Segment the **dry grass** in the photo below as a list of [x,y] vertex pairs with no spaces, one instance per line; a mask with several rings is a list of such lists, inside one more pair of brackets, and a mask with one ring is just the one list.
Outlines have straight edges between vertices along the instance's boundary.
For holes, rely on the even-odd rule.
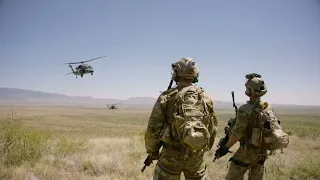
[[[7,165],[0,161],[0,179],[47,179],[51,180],[60,179],[105,179],[116,180],[120,179],[127,180],[152,179],[154,164],[147,168],[144,173],[140,172],[146,155],[144,147],[143,136],[143,132],[146,127],[150,109],[128,109],[110,110],[101,108],[53,107],[1,107],[0,111],[3,123],[9,117],[7,113],[9,113],[13,110],[17,112],[16,117],[23,117],[22,121],[24,126],[30,128],[28,132],[45,132],[52,135],[47,136],[48,144],[42,145],[49,147],[41,152],[41,157],[34,160],[34,164],[27,160],[19,164]],[[320,116],[311,114],[302,116],[286,115],[282,112],[281,117],[284,127],[292,133],[290,145],[283,154],[278,153],[268,159],[266,163],[268,180],[311,179],[315,179],[320,176],[320,138],[319,134],[320,130]],[[209,179],[224,179],[227,171],[227,162],[231,154],[219,159],[214,163],[212,162],[213,156],[213,151],[217,149],[215,145],[212,152],[207,153],[208,175]],[[229,117],[233,116],[232,112],[218,113],[220,134],[216,141],[223,135],[222,132],[224,126]],[[38,136],[25,136],[35,138]],[[237,146],[232,149],[236,150]]]

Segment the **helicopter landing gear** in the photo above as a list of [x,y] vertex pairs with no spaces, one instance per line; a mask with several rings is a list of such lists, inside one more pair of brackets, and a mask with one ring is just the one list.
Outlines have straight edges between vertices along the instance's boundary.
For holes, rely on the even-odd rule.
[[83,74],[81,74],[81,77],[83,77]]
[[90,74],[93,75],[93,73]]

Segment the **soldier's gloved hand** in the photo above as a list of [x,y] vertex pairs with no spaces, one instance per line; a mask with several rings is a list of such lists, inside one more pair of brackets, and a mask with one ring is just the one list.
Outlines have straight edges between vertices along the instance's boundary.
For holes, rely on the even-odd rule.
[[216,150],[215,157],[221,157],[225,156],[228,152],[230,152],[228,148],[224,146],[220,147],[217,151]]

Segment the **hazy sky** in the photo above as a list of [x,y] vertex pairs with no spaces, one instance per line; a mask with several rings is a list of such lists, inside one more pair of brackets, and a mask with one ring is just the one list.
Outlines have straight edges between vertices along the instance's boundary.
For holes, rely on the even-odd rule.
[[[270,0],[266,1],[248,0],[219,1],[211,0],[196,1],[192,0],[163,0],[159,1],[141,0],[97,0],[93,1],[83,0],[56,0],[52,1],[34,0],[0,0],[0,87],[8,87],[29,89],[73,95],[123,99],[133,96],[146,96],[157,97],[161,91],[166,89],[170,80],[171,64],[184,56],[193,57],[200,65],[200,76],[198,85],[208,91],[214,100],[231,100],[231,91],[235,90],[236,100],[243,101],[247,98],[244,93],[245,74],[253,72],[260,73],[267,83],[268,92],[263,99],[273,103],[316,104],[320,104],[320,0]],[[64,75],[70,71],[66,62],[90,59],[104,55],[108,57],[90,62],[96,73],[76,79],[74,75]]]

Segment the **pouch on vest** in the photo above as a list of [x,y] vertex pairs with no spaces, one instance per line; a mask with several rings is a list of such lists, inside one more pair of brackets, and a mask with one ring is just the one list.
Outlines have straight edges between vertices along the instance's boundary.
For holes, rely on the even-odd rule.
[[257,122],[258,127],[253,129],[251,136],[251,143],[256,146],[266,148],[264,149],[271,150],[275,150],[285,148],[288,146],[289,142],[289,135],[284,132],[283,131],[281,126],[280,125],[278,120],[274,114],[271,108],[267,108],[259,111],[259,118]]

